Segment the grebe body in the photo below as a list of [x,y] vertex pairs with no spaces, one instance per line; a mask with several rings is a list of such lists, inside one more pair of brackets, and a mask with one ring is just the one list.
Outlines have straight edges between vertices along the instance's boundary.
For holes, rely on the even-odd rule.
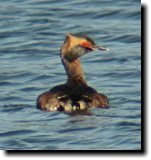
[[40,109],[48,111],[66,111],[64,112],[82,111],[87,110],[91,108],[108,108],[109,104],[108,103],[108,98],[104,95],[100,93],[99,93],[94,89],[92,87],[88,86],[86,81],[84,77],[84,73],[81,66],[79,58],[83,55],[87,53],[98,49],[101,50],[108,50],[105,48],[96,46],[95,42],[90,38],[86,36],[82,36],[74,35],[70,33],[70,34],[67,35],[63,45],[60,51],[62,51],[61,52],[60,56],[68,77],[67,82],[64,84],[59,85],[54,87],[48,91],[45,92],[40,95],[37,100],[37,108]]

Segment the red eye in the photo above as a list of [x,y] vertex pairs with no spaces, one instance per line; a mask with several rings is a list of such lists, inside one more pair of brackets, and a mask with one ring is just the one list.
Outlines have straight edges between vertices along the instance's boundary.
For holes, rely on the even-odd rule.
[[91,49],[92,49],[92,46],[87,42],[82,42],[81,45],[86,48]]

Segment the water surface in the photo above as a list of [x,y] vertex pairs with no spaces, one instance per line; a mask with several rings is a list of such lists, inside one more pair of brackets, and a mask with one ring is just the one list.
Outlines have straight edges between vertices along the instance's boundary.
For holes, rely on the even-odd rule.
[[[140,21],[141,17],[140,10],[140,1],[136,0],[131,0],[127,1],[123,0],[92,0],[79,0],[81,1],[65,0],[60,1],[52,0],[6,0],[1,2],[0,15],[0,110],[0,148],[6,150],[11,149],[52,150],[65,149],[74,150],[78,149],[82,150],[86,149],[101,150],[139,150],[141,147],[141,82],[140,76],[141,72],[141,34]],[[55,112],[44,112],[36,109],[36,100],[38,95],[58,84],[63,83],[66,79],[65,72],[60,60],[59,51],[67,32],[86,34],[93,38],[97,43],[111,49],[106,54],[99,51],[83,56],[81,60],[84,68],[88,84],[95,88],[109,97],[110,105],[110,109],[105,110],[97,109],[92,110],[92,116],[82,115],[71,116],[63,113]]]

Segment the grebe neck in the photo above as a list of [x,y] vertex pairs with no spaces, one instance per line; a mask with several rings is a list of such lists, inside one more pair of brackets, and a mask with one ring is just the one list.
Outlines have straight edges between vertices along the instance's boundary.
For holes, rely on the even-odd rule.
[[80,63],[80,59],[79,58],[73,61],[74,62],[69,62],[68,60],[61,58],[62,60],[62,62],[66,71],[68,77],[67,82],[67,84],[75,85],[79,85],[82,84],[86,85],[86,81],[85,79],[83,70]]

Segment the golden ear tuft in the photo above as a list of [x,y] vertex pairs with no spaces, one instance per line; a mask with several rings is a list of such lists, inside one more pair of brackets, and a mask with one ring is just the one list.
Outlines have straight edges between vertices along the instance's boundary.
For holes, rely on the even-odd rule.
[[71,37],[73,37],[72,33],[69,32],[69,34],[68,32],[66,36],[70,38]]

